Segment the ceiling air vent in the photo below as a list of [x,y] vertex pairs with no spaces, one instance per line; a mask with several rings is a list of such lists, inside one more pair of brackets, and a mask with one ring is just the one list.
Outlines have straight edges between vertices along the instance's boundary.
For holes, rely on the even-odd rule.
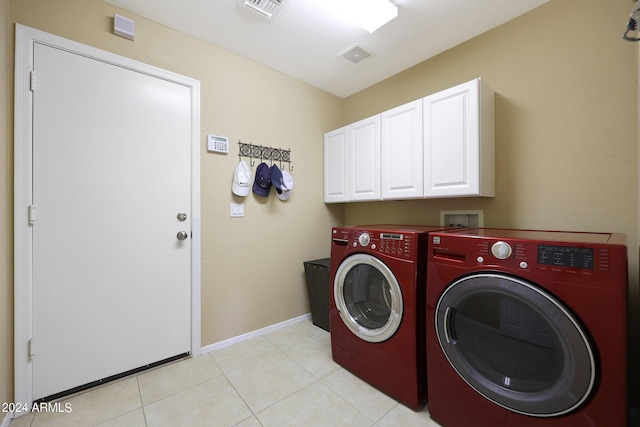
[[346,59],[355,64],[356,64],[364,60],[373,55],[373,52],[358,43],[357,43],[338,55]]
[[244,6],[261,15],[267,18],[267,19],[271,19],[280,9],[282,5],[286,0],[244,0]]

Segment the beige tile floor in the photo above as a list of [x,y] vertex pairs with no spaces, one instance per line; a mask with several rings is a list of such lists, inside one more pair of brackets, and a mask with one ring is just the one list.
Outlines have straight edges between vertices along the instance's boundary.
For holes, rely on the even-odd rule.
[[304,427],[319,426],[438,427],[430,418],[426,408],[419,412],[410,410],[351,374],[332,361],[329,333],[313,325],[310,320],[304,320],[285,327],[222,349],[153,369],[70,397],[60,402],[63,409],[68,402],[72,411],[65,413],[32,413],[11,421],[10,427],[66,426],[137,427],[175,426]]

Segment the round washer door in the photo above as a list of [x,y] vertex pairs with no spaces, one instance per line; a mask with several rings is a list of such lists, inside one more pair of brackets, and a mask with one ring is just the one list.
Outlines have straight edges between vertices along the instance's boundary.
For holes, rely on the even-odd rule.
[[435,326],[440,346],[452,366],[464,381],[487,399],[511,411],[535,417],[551,417],[565,414],[579,407],[589,396],[594,386],[596,374],[594,350],[579,322],[566,307],[551,295],[529,282],[500,274],[474,274],[453,282],[441,296],[436,307]]
[[388,266],[375,257],[365,254],[353,254],[343,261],[337,270],[334,282],[334,298],[337,308],[344,323],[357,337],[369,342],[382,342],[391,337],[397,330],[402,320],[403,306],[402,294],[398,281]]

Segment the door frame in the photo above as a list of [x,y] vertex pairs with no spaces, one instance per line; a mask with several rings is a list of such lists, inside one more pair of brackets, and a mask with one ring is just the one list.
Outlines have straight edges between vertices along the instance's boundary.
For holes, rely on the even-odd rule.
[[33,153],[32,149],[33,99],[31,85],[37,83],[32,81],[30,73],[33,69],[34,44],[39,43],[148,75],[188,87],[191,92],[191,228],[192,236],[190,240],[191,252],[190,282],[191,288],[191,356],[198,356],[201,351],[201,279],[200,170],[200,81],[178,74],[25,26],[16,23],[15,35],[14,138],[14,336],[14,401],[31,406],[33,399],[31,351],[29,341],[32,336],[32,292],[33,280],[32,269],[33,249],[29,207],[33,202],[32,178],[33,172],[32,163]]

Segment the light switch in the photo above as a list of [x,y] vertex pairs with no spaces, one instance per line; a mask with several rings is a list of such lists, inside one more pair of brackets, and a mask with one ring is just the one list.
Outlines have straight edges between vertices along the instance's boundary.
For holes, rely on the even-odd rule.
[[229,215],[233,218],[239,218],[244,217],[244,204],[242,203],[231,203],[231,215]]

